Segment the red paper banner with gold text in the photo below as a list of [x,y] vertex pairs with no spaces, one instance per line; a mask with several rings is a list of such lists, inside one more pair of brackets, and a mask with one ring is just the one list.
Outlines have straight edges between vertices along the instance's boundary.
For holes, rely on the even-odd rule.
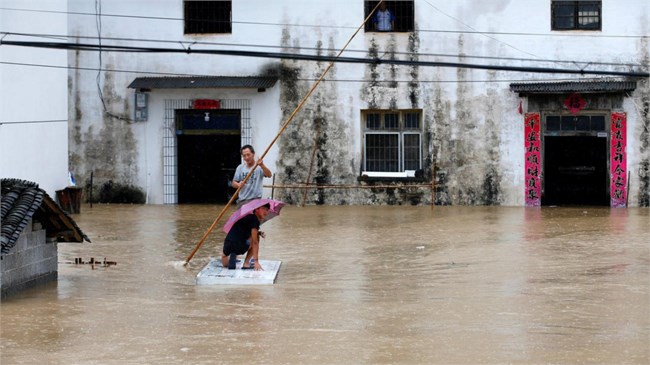
[[611,180],[610,185],[611,203],[611,207],[626,207],[627,195],[627,167],[626,144],[626,113],[623,112],[611,113],[611,133],[610,156],[610,172]]
[[541,172],[541,156],[540,117],[540,113],[527,113],[525,116],[525,206],[541,206],[541,182],[540,178]]

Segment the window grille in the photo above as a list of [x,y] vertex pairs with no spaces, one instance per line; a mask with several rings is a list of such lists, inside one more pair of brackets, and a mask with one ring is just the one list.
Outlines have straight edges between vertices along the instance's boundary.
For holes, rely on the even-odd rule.
[[374,110],[362,112],[363,123],[364,127],[363,133],[364,171],[383,172],[403,172],[407,170],[419,170],[422,165],[422,145],[421,112],[412,110],[406,111],[378,111]]
[[200,34],[223,33],[232,33],[231,10],[232,12],[232,1],[190,1],[186,0],[184,3],[184,22],[185,26],[184,31],[185,34]]
[[365,139],[366,155],[366,171],[399,172],[399,133],[366,133]]
[[[175,118],[177,109],[188,109],[192,107],[192,99],[167,99],[165,102],[165,109],[163,125],[163,204],[178,204],[178,181],[177,158],[177,146],[176,123]],[[251,104],[249,99],[221,99],[221,107],[225,109],[239,109],[241,113],[241,145],[252,144]]]

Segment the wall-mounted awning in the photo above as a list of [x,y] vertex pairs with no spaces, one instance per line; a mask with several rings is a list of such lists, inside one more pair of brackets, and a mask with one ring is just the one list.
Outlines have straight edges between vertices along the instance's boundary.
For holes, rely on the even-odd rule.
[[556,82],[542,82],[520,83],[514,83],[510,84],[510,88],[513,92],[517,92],[521,95],[534,94],[547,94],[582,93],[618,93],[631,92],[635,90],[637,85],[635,81],[610,81],[605,80],[601,81],[578,81]]
[[247,76],[240,77],[232,76],[204,76],[190,77],[184,76],[182,77],[138,77],[127,87],[140,90],[145,89],[149,90],[154,89],[178,89],[201,88],[242,88],[265,89],[273,87],[279,78],[271,77]]

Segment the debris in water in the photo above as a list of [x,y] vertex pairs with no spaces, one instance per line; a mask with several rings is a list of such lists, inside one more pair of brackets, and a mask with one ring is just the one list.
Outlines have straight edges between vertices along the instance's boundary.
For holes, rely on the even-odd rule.
[[105,267],[117,265],[117,262],[113,261],[107,261],[105,257],[103,260],[97,260],[96,261],[94,257],[91,257],[88,261],[84,261],[81,257],[74,258],[74,262],[66,261],[68,262],[61,262],[59,263],[65,264],[86,265],[90,265],[94,268],[95,265]]

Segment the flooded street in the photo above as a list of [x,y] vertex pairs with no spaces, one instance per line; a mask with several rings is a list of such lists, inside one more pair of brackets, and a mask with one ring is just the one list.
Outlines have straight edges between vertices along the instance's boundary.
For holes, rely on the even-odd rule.
[[[650,209],[459,207],[332,206],[284,207],[281,215],[261,226],[266,235],[261,244],[260,258],[283,261],[274,286],[196,286],[195,276],[211,257],[218,257],[224,235],[221,230],[227,214],[187,267],[181,265],[221,210],[223,206],[155,206],[85,205],[74,219],[94,243],[90,244],[59,243],[59,281],[14,296],[1,303],[0,364],[476,364],[650,364]],[[77,257],[113,260],[118,265],[106,267],[68,264]]]

